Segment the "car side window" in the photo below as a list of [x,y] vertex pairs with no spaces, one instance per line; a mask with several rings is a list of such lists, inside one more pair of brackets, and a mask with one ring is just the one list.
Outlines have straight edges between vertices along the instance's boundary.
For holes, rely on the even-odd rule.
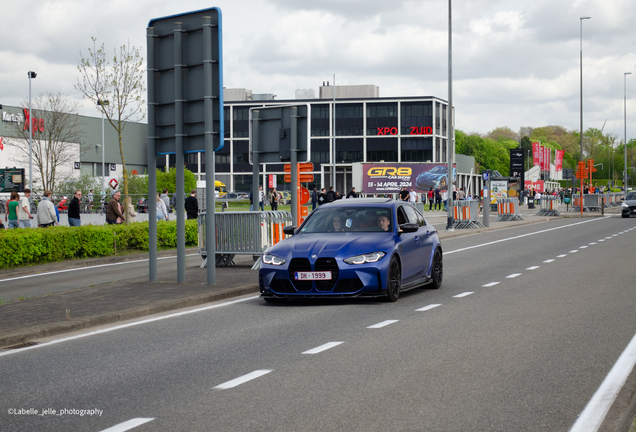
[[397,220],[398,226],[403,224],[409,222],[409,218],[407,216],[404,211],[404,206],[400,206],[397,210]]
[[418,219],[418,215],[415,209],[411,206],[403,206],[404,209],[408,218],[408,222],[418,224],[419,226],[423,226],[423,220],[420,216]]

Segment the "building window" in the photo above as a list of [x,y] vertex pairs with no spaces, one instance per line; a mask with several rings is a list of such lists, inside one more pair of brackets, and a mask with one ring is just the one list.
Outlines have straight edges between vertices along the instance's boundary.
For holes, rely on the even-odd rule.
[[398,118],[397,114],[398,110],[397,102],[393,103],[367,103],[366,111],[367,117],[367,128],[366,132],[368,136],[387,135],[386,131],[388,128],[389,134],[397,134]]
[[433,161],[433,138],[403,138],[401,142],[401,162],[424,162]]
[[[433,124],[432,110],[433,110],[432,102],[402,102],[401,107],[401,131],[402,135],[412,135],[413,128],[418,128],[416,134],[425,134],[421,128],[431,127],[432,128]],[[432,134],[432,129],[430,131]]]
[[249,137],[249,107],[238,107],[234,106],[232,112],[233,110],[233,138],[245,138]]
[[390,162],[398,162],[397,138],[374,138],[367,140],[367,162],[377,162],[381,161]]
[[233,172],[252,172],[252,166],[249,162],[249,143],[244,141],[235,141],[233,148]]
[[363,136],[363,113],[362,104],[336,104],[336,136]]
[[224,107],[224,138],[230,138],[230,121],[231,123],[230,109],[229,107]]
[[311,136],[330,136],[330,108],[329,104],[319,104],[315,105],[311,104]]
[[331,140],[325,139],[311,139],[311,158],[310,162],[314,163],[314,170],[320,170],[320,164],[324,163],[326,164],[330,163],[330,146]]
[[345,139],[336,139],[336,163],[344,163],[363,162],[363,138],[345,138]]

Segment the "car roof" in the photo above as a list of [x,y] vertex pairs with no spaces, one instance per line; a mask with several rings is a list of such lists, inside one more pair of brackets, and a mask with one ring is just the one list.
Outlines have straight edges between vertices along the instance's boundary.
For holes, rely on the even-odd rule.
[[327,204],[331,207],[367,207],[371,205],[394,204],[398,204],[402,202],[396,201],[389,198],[350,198],[348,199],[340,199]]

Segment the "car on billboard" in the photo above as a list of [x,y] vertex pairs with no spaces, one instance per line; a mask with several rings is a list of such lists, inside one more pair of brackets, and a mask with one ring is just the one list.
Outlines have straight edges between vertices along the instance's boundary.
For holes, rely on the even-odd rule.
[[425,285],[435,289],[441,287],[443,274],[443,257],[441,244],[437,231],[415,207],[406,203],[389,199],[360,198],[353,200],[338,200],[321,206],[311,213],[299,227],[288,226],[283,229],[285,233],[291,236],[265,251],[261,258],[259,281],[261,297],[269,303],[282,302],[288,299],[309,298],[384,297],[395,302],[402,292]]
[[[416,179],[415,186],[422,191],[428,191],[431,187],[434,189],[439,188],[440,190],[444,190],[448,189],[448,167],[445,165],[438,165],[429,170],[419,174]],[[453,168],[453,183],[455,182],[456,174],[456,168]]]

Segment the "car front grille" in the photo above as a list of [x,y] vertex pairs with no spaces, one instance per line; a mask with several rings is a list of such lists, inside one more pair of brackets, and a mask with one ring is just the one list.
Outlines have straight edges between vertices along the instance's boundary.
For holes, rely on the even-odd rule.
[[331,291],[336,283],[338,279],[339,271],[337,262],[335,258],[318,258],[315,264],[315,271],[331,271],[331,280],[319,281],[315,281],[316,289],[320,291]]
[[286,294],[289,293],[295,293],[296,291],[292,285],[289,280],[273,279],[270,285],[270,289],[276,293]]
[[294,277],[294,272],[299,271],[312,271],[311,266],[309,259],[305,258],[293,258],[290,263],[289,268],[289,278],[292,282],[293,286],[299,291],[310,291],[312,287],[312,281],[296,281]]
[[365,286],[357,276],[355,279],[343,279],[339,280],[333,292],[336,293],[346,293],[357,292]]

